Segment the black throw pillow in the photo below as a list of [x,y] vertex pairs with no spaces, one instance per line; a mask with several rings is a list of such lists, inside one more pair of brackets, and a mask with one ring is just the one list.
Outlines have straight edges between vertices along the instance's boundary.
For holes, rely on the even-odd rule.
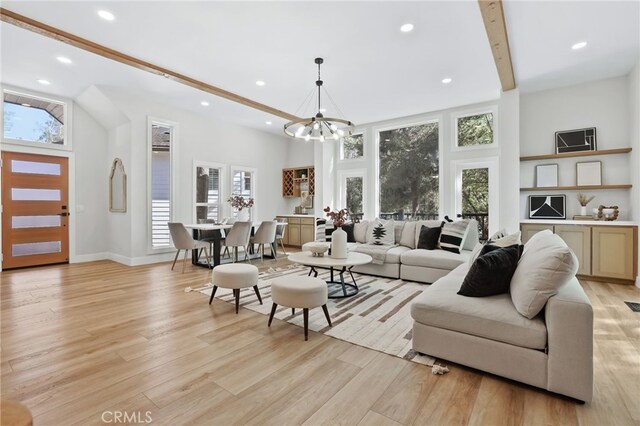
[[348,223],[350,224],[346,224],[342,225],[342,229],[346,232],[347,236],[347,242],[356,242],[354,234],[354,223]]
[[421,228],[417,248],[420,249],[433,250],[437,248],[440,235],[442,228],[442,223],[440,227],[428,227],[422,224]]
[[511,279],[515,271],[524,246],[515,244],[507,247],[501,247],[485,245],[487,251],[476,259],[470,268],[457,294],[470,297],[483,297],[506,293],[509,291]]

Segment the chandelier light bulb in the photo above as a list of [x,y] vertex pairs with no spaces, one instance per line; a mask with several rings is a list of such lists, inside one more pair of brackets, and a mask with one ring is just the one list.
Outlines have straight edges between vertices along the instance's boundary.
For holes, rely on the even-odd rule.
[[304,137],[305,141],[309,141],[310,139],[310,135],[308,134]]
[[336,131],[337,130],[337,126],[335,124],[331,124],[330,127],[330,128],[332,131]]
[[338,140],[339,138],[338,134],[337,133],[333,133],[333,138],[334,140]]
[[324,139],[324,135],[320,135],[320,139],[319,137],[320,142],[324,142],[325,138]]
[[319,124],[318,122],[314,123],[313,128],[313,129],[317,130],[319,128]]
[[338,129],[337,132],[337,133],[340,137],[344,136],[344,131],[342,129]]
[[297,135],[295,136],[300,136],[303,132],[305,128],[304,126],[300,126],[297,130],[295,134]]

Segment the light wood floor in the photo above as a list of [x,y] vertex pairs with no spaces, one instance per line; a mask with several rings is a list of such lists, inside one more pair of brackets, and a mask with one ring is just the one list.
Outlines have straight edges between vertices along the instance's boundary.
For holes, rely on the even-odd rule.
[[[595,309],[595,395],[593,404],[581,405],[537,389],[449,363],[450,374],[433,377],[430,368],[311,332],[307,343],[300,328],[277,320],[267,329],[267,317],[241,308],[237,316],[232,305],[217,300],[209,307],[205,295],[184,292],[185,286],[198,287],[210,280],[209,270],[188,265],[186,274],[171,270],[167,263],[132,268],[108,261],[88,263],[1,272],[1,398],[22,401],[31,409],[36,425],[102,424],[101,415],[106,411],[136,413],[144,422],[147,411],[155,424],[310,424],[336,423],[353,425],[442,424],[640,424],[640,314],[631,312],[622,302],[628,300],[640,301],[640,288],[593,282],[583,282]],[[275,266],[273,260],[263,267]]]

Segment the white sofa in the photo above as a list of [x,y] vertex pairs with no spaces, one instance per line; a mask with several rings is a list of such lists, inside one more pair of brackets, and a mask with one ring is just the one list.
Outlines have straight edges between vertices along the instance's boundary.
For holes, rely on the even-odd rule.
[[[511,282],[511,294],[507,293],[488,297],[466,297],[457,294],[470,267],[469,263],[464,263],[428,287],[412,304],[411,315],[414,320],[413,333],[413,347],[415,351],[475,368],[571,397],[581,401],[591,401],[593,392],[593,314],[591,305],[575,275],[560,284],[557,294],[549,298],[539,314],[530,320],[520,313],[513,303],[514,281],[523,275],[515,274]],[[536,258],[534,265],[543,263],[538,261],[548,255],[544,250],[536,250],[534,254]],[[559,238],[552,244],[565,244]]]
[[[354,267],[353,272],[426,283],[432,283],[447,274],[458,266],[468,261],[472,251],[478,242],[478,223],[474,220],[469,221],[468,233],[463,245],[463,250],[458,254],[439,249],[432,250],[416,249],[420,230],[422,225],[429,227],[436,227],[441,225],[442,221],[437,220],[411,222],[395,221],[394,243],[398,245],[387,252],[384,264],[380,265],[372,263]],[[348,244],[350,251],[366,241],[361,241]],[[308,250],[308,245],[303,245],[302,250]]]

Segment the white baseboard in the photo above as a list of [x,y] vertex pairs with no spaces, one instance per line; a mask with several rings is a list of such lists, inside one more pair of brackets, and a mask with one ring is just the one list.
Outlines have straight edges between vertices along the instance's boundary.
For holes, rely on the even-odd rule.
[[69,263],[79,263],[96,261],[109,259],[109,253],[105,252],[101,252],[103,253],[98,253],[82,255],[76,255],[71,258]]
[[640,276],[637,276],[636,281],[635,283],[636,287],[640,288]]
[[136,266],[157,263],[171,261],[175,258],[175,252],[171,252],[169,253],[163,253],[159,254],[136,257],[129,257],[121,255],[114,253],[108,253],[108,258],[113,261],[129,266]]

